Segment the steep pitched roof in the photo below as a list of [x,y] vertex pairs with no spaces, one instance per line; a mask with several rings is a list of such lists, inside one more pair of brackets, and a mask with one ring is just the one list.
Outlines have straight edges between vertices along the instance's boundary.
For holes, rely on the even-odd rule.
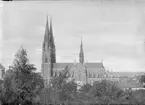
[[66,66],[71,67],[75,64],[73,63],[54,63],[54,68],[65,68]]
[[0,63],[0,69],[4,70],[5,69],[3,65]]
[[88,68],[104,68],[102,63],[98,62],[100,63],[85,63],[85,66]]
[[[103,64],[101,63],[85,63],[85,67],[88,68],[104,68]],[[54,68],[65,68],[66,66],[71,67],[75,65],[74,63],[54,63]],[[79,63],[76,63],[76,65],[79,65]]]
[[129,77],[136,76],[134,75],[139,76],[145,73],[143,72],[109,72],[109,74],[116,76],[124,77],[124,76]]

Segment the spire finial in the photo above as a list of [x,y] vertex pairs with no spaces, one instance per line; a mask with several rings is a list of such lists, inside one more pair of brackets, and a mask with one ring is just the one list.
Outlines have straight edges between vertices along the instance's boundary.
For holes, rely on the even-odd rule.
[[52,16],[50,14],[49,18],[51,24],[52,21]]
[[[52,16],[47,14],[46,16],[47,20],[48,27],[50,28],[52,23]],[[49,23],[49,24],[48,25],[48,23]]]
[[49,18],[49,22],[50,24],[49,23],[50,27],[50,31],[52,31],[52,16],[50,14]]
[[83,53],[83,46],[82,39],[82,35],[81,37],[81,46],[80,50],[82,51],[79,51]]
[[49,17],[47,13],[46,18],[46,23],[48,26],[48,17]]
[[81,64],[85,63],[84,62],[84,57],[83,46],[82,39],[82,35],[81,38],[81,43],[80,48],[79,59]]
[[82,35],[81,37],[81,48],[82,46]]
[[47,13],[46,18],[48,21],[48,15]]
[[[50,28],[50,27],[52,23],[51,24],[52,18],[51,20],[51,15],[48,15],[47,13],[46,18],[47,24],[49,28]],[[49,24],[48,25],[48,23],[49,23]]]

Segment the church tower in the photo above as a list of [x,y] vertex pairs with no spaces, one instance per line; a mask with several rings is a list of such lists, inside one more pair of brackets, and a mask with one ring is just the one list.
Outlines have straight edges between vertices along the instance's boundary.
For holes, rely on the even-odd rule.
[[49,32],[51,38],[50,39],[50,44],[52,52],[51,55],[52,59],[51,60],[52,63],[56,63],[56,56],[55,47],[53,34],[52,25],[52,21],[50,17],[50,31],[49,29],[50,34]]
[[84,62],[84,56],[83,47],[82,40],[82,36],[81,38],[81,42],[80,49],[79,57],[79,61],[82,65]]
[[47,17],[45,29],[45,32],[43,44],[42,51],[42,64],[41,71],[44,78],[46,80],[49,82],[49,81],[53,75],[53,64],[56,63],[56,58],[55,47],[52,28],[52,23],[51,16],[48,22],[48,15]]

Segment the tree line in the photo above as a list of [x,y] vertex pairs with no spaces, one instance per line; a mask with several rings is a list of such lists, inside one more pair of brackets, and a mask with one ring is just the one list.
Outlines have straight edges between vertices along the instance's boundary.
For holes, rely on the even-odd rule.
[[[109,104],[107,105],[115,104],[113,105],[120,104],[130,104],[141,105],[145,104],[145,90],[139,90],[133,91],[130,89],[123,90],[119,87],[113,82],[108,80],[102,80],[101,82],[97,81],[92,84],[94,85],[88,84],[86,84],[82,86],[80,86],[72,79],[70,79],[69,74],[69,68],[67,67],[61,72],[60,72],[52,77],[49,83],[43,79],[42,75],[36,72],[36,66],[30,63],[28,58],[26,49],[25,49],[21,47],[17,53],[16,52],[15,58],[12,64],[9,68],[5,73],[3,80],[0,80],[0,101],[1,105],[92,105]],[[144,75],[140,77],[140,82],[143,83],[145,82],[145,77]]]

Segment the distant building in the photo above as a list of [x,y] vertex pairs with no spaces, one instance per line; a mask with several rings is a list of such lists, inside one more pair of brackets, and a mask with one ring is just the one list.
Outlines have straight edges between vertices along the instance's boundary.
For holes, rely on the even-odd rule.
[[3,79],[4,73],[5,75],[5,70],[4,66],[0,63],[0,79]]
[[102,62],[86,63],[85,64],[84,59],[83,44],[81,39],[81,41],[79,57],[79,63],[71,62],[73,63],[57,63],[56,60],[56,52],[54,40],[52,27],[52,23],[51,18],[49,22],[48,23],[48,18],[46,22],[45,33],[43,45],[42,60],[42,67],[41,72],[44,78],[49,81],[50,79],[54,74],[55,73],[61,72],[66,66],[68,67],[70,71],[69,72],[71,77],[75,79],[77,81],[82,81],[83,85],[84,84],[88,82],[91,83],[93,82],[91,78],[100,78],[105,77],[106,73],[105,74],[105,69]]
[[55,44],[54,40],[52,27],[52,23],[51,18],[48,22],[48,18],[47,16],[45,31],[44,40],[42,50],[42,61],[41,72],[43,77],[48,81],[52,78],[51,77],[65,69],[65,67],[68,67],[69,69],[69,73],[71,78],[73,78],[76,82],[80,82],[80,80],[82,84],[90,83],[91,84],[95,81],[100,81],[104,79],[110,80],[118,82],[127,81],[127,78],[129,77],[133,78],[132,77],[142,74],[142,73],[124,72],[112,72],[106,71],[102,61],[100,62],[87,62],[86,64],[85,60],[83,48],[83,43],[81,38],[81,40],[79,56],[79,62],[75,62],[69,63],[68,62],[64,63],[57,63],[56,60],[56,51]]

